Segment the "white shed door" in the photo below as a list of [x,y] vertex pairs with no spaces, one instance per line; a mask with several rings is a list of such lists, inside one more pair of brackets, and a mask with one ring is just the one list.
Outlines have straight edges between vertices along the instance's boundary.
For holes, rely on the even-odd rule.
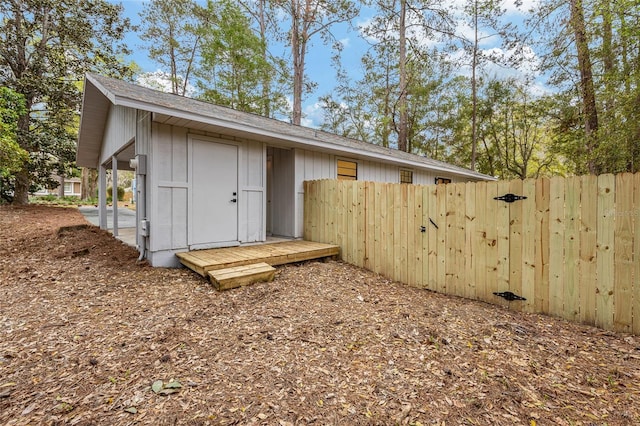
[[227,242],[238,242],[238,146],[199,140],[194,138],[192,142],[192,155],[191,180],[192,195],[191,208],[190,245],[215,246]]

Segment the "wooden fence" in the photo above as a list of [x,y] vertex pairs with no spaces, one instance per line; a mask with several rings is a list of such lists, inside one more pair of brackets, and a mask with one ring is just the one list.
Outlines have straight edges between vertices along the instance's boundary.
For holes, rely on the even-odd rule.
[[[640,174],[605,175],[597,176],[452,184],[423,186],[353,181],[320,180],[305,182],[304,239],[341,245],[342,259],[407,284],[449,294],[503,305],[516,310],[548,314],[612,330],[640,334]],[[526,301],[506,301],[492,293],[508,291],[524,297]],[[508,193],[527,197],[511,203],[494,199]]]

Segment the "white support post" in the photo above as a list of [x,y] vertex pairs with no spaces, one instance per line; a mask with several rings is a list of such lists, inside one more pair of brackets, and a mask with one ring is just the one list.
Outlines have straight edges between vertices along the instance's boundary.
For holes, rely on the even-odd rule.
[[113,221],[113,235],[117,237],[118,235],[118,182],[117,169],[118,165],[116,156],[112,156],[112,187]]
[[99,225],[100,229],[107,230],[107,207],[106,202],[107,198],[106,191],[107,186],[106,183],[106,167],[103,165],[99,165],[99,197],[98,203]]

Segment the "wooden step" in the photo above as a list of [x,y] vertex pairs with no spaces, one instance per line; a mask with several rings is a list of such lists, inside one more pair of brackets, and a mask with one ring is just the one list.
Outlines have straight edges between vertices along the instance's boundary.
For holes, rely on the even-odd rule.
[[208,274],[214,287],[218,290],[226,290],[252,284],[258,282],[269,282],[273,280],[275,275],[275,268],[264,262],[245,265],[215,270],[209,271]]

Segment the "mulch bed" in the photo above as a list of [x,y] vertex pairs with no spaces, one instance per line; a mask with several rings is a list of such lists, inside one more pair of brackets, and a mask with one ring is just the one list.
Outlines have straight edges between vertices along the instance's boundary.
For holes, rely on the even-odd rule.
[[609,425],[640,424],[640,338],[565,322],[551,317],[513,312],[499,307],[412,288],[335,260],[280,267],[275,281],[219,293],[203,278],[185,269],[152,268],[136,261],[137,253],[105,232],[87,224],[77,209],[36,206],[22,208],[0,207],[0,423],[9,425],[36,424],[156,424],[245,424],[290,425],[298,424]]

